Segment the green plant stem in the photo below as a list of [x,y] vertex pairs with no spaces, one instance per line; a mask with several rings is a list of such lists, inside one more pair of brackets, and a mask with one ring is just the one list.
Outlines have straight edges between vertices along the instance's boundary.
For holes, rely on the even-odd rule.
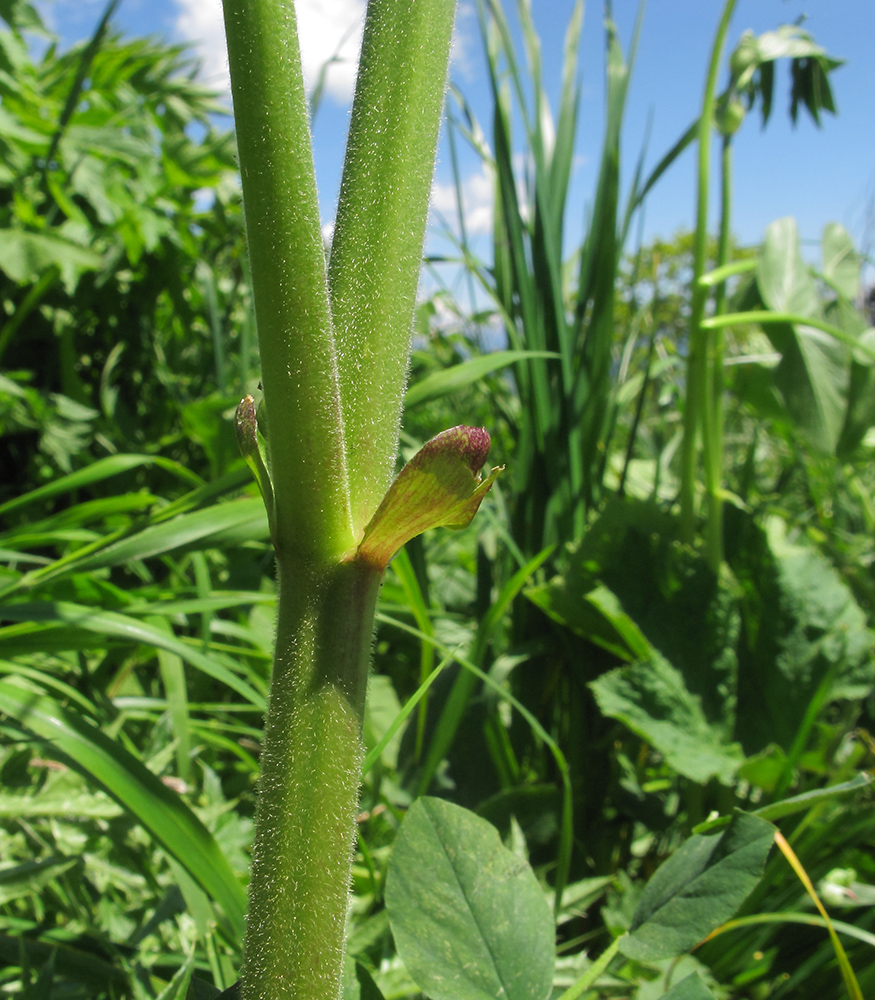
[[357,561],[320,567],[315,565],[281,566],[277,649],[261,758],[260,800],[254,848],[243,978],[243,1000],[336,1000],[339,996],[352,856],[355,842],[355,818],[362,759],[361,732],[375,605],[382,574]]
[[708,290],[698,282],[706,270],[708,208],[711,138],[714,120],[716,84],[726,35],[737,0],[727,0],[713,44],[698,129],[697,208],[693,252],[694,257],[690,331],[687,362],[687,380],[682,449],[680,494],[682,535],[689,544],[693,541],[695,530],[695,498],[698,434],[703,422],[703,409],[710,393],[707,387],[708,334],[702,326]]
[[412,321],[455,6],[454,0],[370,0],[331,260],[330,299],[294,7],[290,0],[225,0],[224,10],[268,427],[267,434],[275,511],[271,526],[278,566],[278,635],[261,762],[261,779],[242,982],[244,1000],[338,1000],[362,753],[360,736],[376,600],[383,571],[349,558],[388,486],[394,464]]
[[275,543],[280,561],[287,555],[317,562],[335,562],[353,543],[334,339],[327,287],[325,259],[294,7],[285,0],[225,0],[224,8],[246,224],[264,388],[270,425],[268,430],[276,508]]
[[715,330],[744,324],[775,325],[788,324],[805,326],[821,330],[868,358],[875,360],[875,350],[857,337],[838,327],[814,316],[806,316],[794,313],[765,310],[752,310],[740,313],[729,313],[722,315],[716,315],[703,320],[701,326],[706,330]]
[[386,493],[392,477],[397,450],[401,408],[406,382],[413,312],[420,268],[456,0],[369,0],[362,51],[329,266],[331,303],[336,335],[340,390],[345,424],[352,522],[358,538]]
[[[709,563],[714,572],[718,572],[723,560],[723,492],[724,440],[724,336],[722,328],[710,333],[710,377],[707,383],[709,390],[707,404],[705,408],[707,436],[705,451],[705,471],[708,508],[707,515],[706,550]],[[730,136],[724,136],[722,144],[721,171],[721,214],[717,258],[717,268],[725,267],[729,255],[732,191],[732,141]],[[718,315],[726,312],[726,284],[724,280],[716,286],[714,311]]]

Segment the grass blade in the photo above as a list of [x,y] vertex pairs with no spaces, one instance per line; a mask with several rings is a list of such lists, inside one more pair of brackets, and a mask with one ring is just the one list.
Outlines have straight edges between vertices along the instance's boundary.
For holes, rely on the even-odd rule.
[[9,682],[0,682],[0,708],[48,744],[70,767],[96,782],[132,814],[222,908],[230,921],[237,937],[242,936],[246,894],[213,837],[187,805],[131,754],[112,741],[94,726],[50,698]]

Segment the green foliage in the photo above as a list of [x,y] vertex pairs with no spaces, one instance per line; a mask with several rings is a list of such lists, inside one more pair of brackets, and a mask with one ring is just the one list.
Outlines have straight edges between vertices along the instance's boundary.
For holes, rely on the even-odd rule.
[[[492,996],[653,1000],[839,1000],[847,995],[828,934],[793,870],[769,848],[779,828],[830,908],[862,995],[875,995],[872,822],[875,505],[871,325],[860,309],[860,258],[841,226],[826,227],[818,267],[806,263],[792,220],[775,222],[757,250],[708,239],[703,287],[725,290],[702,329],[723,332],[721,378],[725,558],[716,573],[702,536],[684,542],[676,501],[695,262],[690,234],[622,253],[632,214],[689,137],[619,206],[619,131],[629,63],[609,25],[610,117],[588,231],[573,238],[563,212],[576,125],[578,10],[570,23],[553,147],[528,8],[519,8],[531,78],[513,48],[507,13],[490,4],[482,19],[497,111],[488,145],[460,95],[457,127],[477,144],[496,180],[494,259],[482,262],[462,239],[464,261],[489,295],[489,309],[470,316],[445,291],[420,304],[401,450],[407,460],[442,426],[489,426],[493,462],[508,465],[468,529],[413,539],[390,565],[381,596],[370,691],[343,999]],[[27,3],[5,2],[1,49],[0,346],[0,456],[10,472],[0,490],[0,996],[213,1000],[239,996],[241,902],[248,873],[276,604],[267,515],[233,443],[233,407],[255,380],[253,328],[231,144],[180,50],[117,37],[103,25],[90,44],[34,57],[24,32],[41,28]],[[754,53],[734,95],[769,114],[773,58],[799,58],[793,93],[813,112],[831,109],[830,59],[795,27],[741,42]],[[272,438],[256,436],[249,454],[264,479]],[[506,327],[507,350],[482,351],[485,329]],[[526,183],[513,171],[522,147]]]
[[698,976],[692,974],[679,982],[662,996],[661,1000],[713,1000],[714,995],[704,986]]
[[438,799],[422,798],[409,810],[394,846],[386,886],[386,903],[395,941],[407,968],[425,993],[436,1000],[480,1000],[502,994],[513,1000],[548,997],[553,978],[553,923],[543,892],[529,866],[502,845],[493,825],[458,807]]
[[[4,162],[0,175],[0,300],[3,304],[0,351],[6,377],[0,387],[0,448],[6,497],[120,447],[165,454],[183,462],[200,464],[205,451],[219,475],[233,456],[231,435],[218,431],[232,381],[248,379],[252,362],[251,334],[243,318],[249,306],[242,260],[242,233],[232,137],[211,123],[219,109],[210,92],[194,81],[195,66],[182,50],[146,40],[121,40],[102,20],[92,39],[61,54],[53,43],[36,59],[23,30],[34,27],[23,3],[7,11],[8,28],[2,32],[0,143]],[[212,404],[214,416],[208,428],[198,415]]]
[[757,817],[739,813],[722,833],[693,836],[662,866],[646,887],[635,910],[628,937],[620,946],[629,957],[643,959],[671,958],[688,951],[733,914],[759,881],[774,838],[774,827]]

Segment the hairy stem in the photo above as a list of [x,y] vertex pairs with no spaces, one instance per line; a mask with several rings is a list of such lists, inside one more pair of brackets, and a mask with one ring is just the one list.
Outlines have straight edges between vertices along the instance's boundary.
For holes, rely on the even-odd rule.
[[281,565],[277,650],[261,759],[260,801],[254,850],[243,980],[243,1000],[335,1000],[339,995],[361,763],[361,731],[375,605],[382,574],[358,562],[327,566]]
[[294,8],[288,0],[224,0],[236,129],[265,399],[269,415],[269,440],[276,507],[275,543],[279,552],[326,562],[339,558],[353,543],[334,338],[327,288],[326,267]]
[[402,399],[405,390],[415,296],[419,280],[424,238],[456,0],[369,0],[361,57],[329,268],[331,303],[336,333],[341,397],[346,430],[352,519],[357,537],[371,518],[391,482],[397,448]]

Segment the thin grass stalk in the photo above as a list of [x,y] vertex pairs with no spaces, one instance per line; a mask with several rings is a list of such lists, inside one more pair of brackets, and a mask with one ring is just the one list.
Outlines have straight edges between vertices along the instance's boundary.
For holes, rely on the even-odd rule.
[[[628,437],[622,472],[617,490],[619,496],[625,496],[625,485],[633,455],[638,432],[643,415],[645,400],[651,384],[651,375],[657,340],[656,313],[660,303],[660,297],[658,280],[659,262],[659,254],[654,254],[653,267],[654,271],[653,278],[654,290],[653,299],[650,305],[651,324],[641,390],[638,395]],[[637,283],[637,272],[633,284]]]
[[[706,462],[705,468],[708,505],[707,517],[706,544],[712,568],[718,569],[722,563],[724,547],[723,530],[723,471],[724,467],[725,387],[724,369],[725,337],[723,328],[712,331],[711,342],[709,420],[709,442],[705,452]],[[719,269],[728,263],[730,244],[732,192],[732,137],[726,134],[722,139],[721,162],[721,213],[716,265]],[[725,314],[727,301],[726,280],[722,280],[715,288],[714,313],[719,315]]]
[[[467,232],[466,217],[463,189],[456,140],[456,124],[453,120],[447,127],[447,135],[454,186],[454,191],[456,206],[456,223],[458,227],[459,244],[462,249],[465,260],[470,259],[470,243]],[[470,313],[472,317],[476,315],[477,309],[474,279],[471,268],[465,267],[465,275]],[[479,323],[476,327],[476,337],[478,348],[482,353],[483,347]]]
[[616,275],[621,247],[618,230],[620,139],[629,81],[642,25],[645,6],[642,1],[639,7],[628,59],[624,58],[614,23],[610,16],[610,4],[606,5],[607,118],[599,179],[592,218],[582,252],[575,318],[575,342],[582,360],[581,372],[576,387],[575,410],[582,424],[583,468],[583,491],[580,504],[575,511],[575,523],[581,522],[585,514],[598,500],[609,450],[610,411],[613,388],[610,372],[613,346]]
[[[527,232],[518,197],[512,154],[510,94],[498,77],[498,62],[503,50],[499,49],[499,30],[494,19],[487,23],[481,10],[481,26],[487,45],[487,61],[494,103],[493,124],[497,192],[495,228],[496,263],[501,269],[501,284],[495,288],[504,292],[503,311],[511,320],[507,331],[514,347],[535,350],[551,349],[545,337],[527,247]],[[520,384],[524,415],[521,420],[513,473],[521,503],[516,513],[516,536],[522,539],[527,552],[535,545],[544,524],[546,507],[550,493],[551,473],[543,461],[556,415],[546,361],[536,360],[526,367],[526,380]]]
[[[561,359],[559,380],[550,364],[536,359],[516,374],[525,416],[518,425],[518,446],[514,470],[523,500],[514,514],[518,532],[527,550],[540,548],[551,499],[574,453],[561,429],[568,421],[562,412],[563,398],[572,382],[572,358],[562,295],[561,250],[561,220],[564,208],[567,168],[559,166],[573,140],[574,121],[555,160],[554,130],[541,85],[539,43],[526,2],[517,5],[529,67],[527,75],[519,67],[505,16],[498,4],[491,2],[479,8],[495,109],[493,127],[497,184],[495,231],[495,278],[493,296],[499,295],[502,313],[512,318],[507,333],[516,346],[559,351]],[[524,125],[528,163],[526,210],[521,209],[513,161],[510,125],[512,93]],[[526,82],[532,80],[532,106],[530,110]],[[573,82],[576,74],[566,68],[563,76]],[[551,193],[548,177],[552,174],[558,183]]]
[[[708,214],[711,138],[715,114],[717,80],[728,28],[737,0],[727,0],[713,43],[698,128],[698,147],[696,225],[693,247],[693,268],[690,330],[687,361],[687,385],[684,411],[680,495],[682,537],[689,543],[693,542],[695,531],[695,503],[699,431],[706,419],[707,398],[710,394],[708,364],[708,332],[702,327],[708,290],[698,282],[706,270],[707,258]],[[709,562],[715,571],[719,568],[718,553],[709,549]],[[705,448],[711,444],[703,434]]]

